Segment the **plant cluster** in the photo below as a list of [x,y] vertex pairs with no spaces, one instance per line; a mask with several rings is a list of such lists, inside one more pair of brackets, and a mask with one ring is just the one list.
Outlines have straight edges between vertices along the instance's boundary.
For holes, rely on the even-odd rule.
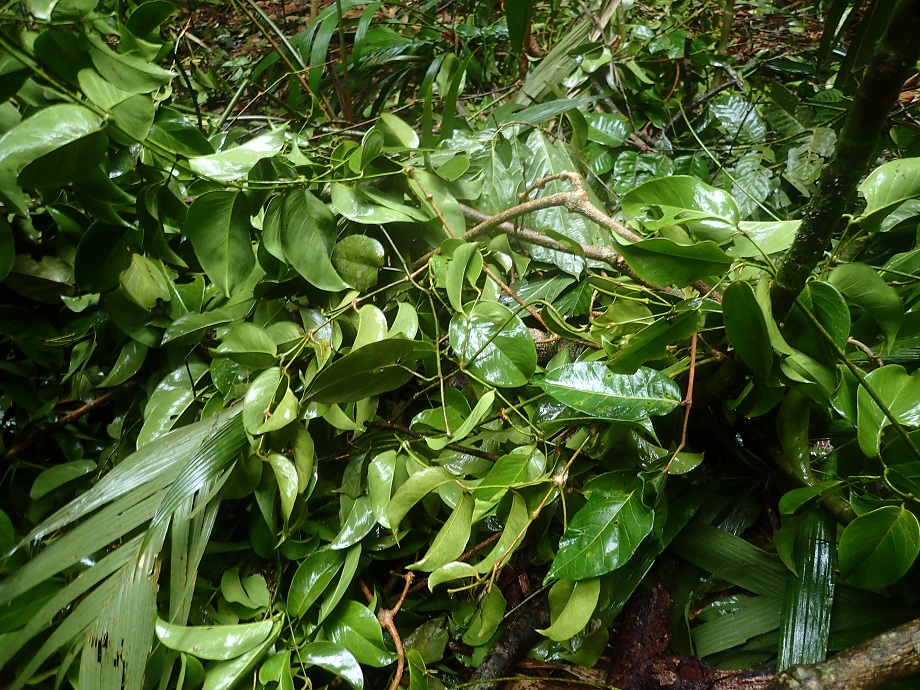
[[[182,59],[172,3],[152,0],[110,12],[94,0],[31,0],[6,8],[0,31],[0,423],[5,474],[0,515],[0,671],[13,687],[208,688],[407,684],[413,690],[462,684],[500,642],[507,622],[539,605],[546,608],[532,658],[592,667],[605,654],[612,625],[642,583],[662,582],[675,600],[672,646],[680,653],[735,667],[808,664],[914,617],[920,533],[920,354],[920,157],[909,103],[900,111],[834,240],[789,311],[775,314],[771,283],[804,222],[798,218],[841,134],[852,88],[827,88],[817,76],[834,65],[816,46],[781,60],[755,50],[719,56],[716,6],[691,17],[693,2],[615,8],[602,20],[563,3],[506,2],[506,17],[487,16],[474,2],[459,22],[426,3],[387,19],[381,3],[335,2],[288,37],[255,1],[234,4],[273,49],[258,62],[230,65],[243,80],[222,114],[203,111],[215,79]],[[484,87],[517,68],[532,34],[559,38],[507,101],[490,103]],[[243,96],[278,115],[237,120]],[[754,20],[778,9],[747,3]],[[441,44],[452,19],[453,50]]]

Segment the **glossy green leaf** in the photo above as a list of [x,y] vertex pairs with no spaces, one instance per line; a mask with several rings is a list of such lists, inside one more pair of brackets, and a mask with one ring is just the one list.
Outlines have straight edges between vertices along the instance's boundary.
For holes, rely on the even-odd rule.
[[194,386],[206,372],[206,367],[199,363],[191,363],[187,366],[181,366],[169,374],[158,384],[145,408],[144,423],[138,435],[137,446],[139,448],[168,432],[184,412],[191,406],[195,399]]
[[287,609],[290,615],[301,618],[311,606],[320,598],[341,568],[346,558],[346,552],[338,550],[322,549],[311,553],[299,566],[291,582],[287,600]]
[[456,313],[450,322],[449,337],[451,346],[461,361],[462,366],[476,376],[497,387],[516,387],[524,385],[535,371],[537,362],[535,345],[529,331],[518,316],[506,307],[493,302],[478,302],[466,314]]
[[54,466],[40,473],[32,484],[29,496],[32,500],[36,501],[52,491],[65,484],[96,470],[96,463],[90,460],[78,460]]
[[402,520],[415,504],[428,494],[444,484],[455,481],[455,477],[443,467],[428,467],[418,471],[409,477],[397,490],[387,508],[387,519],[392,530],[396,530]]
[[266,639],[259,645],[239,656],[225,661],[219,661],[208,665],[202,690],[230,690],[241,682],[243,678],[252,677],[256,665],[269,651],[281,633],[283,626],[281,620],[274,620],[272,629]]
[[680,389],[670,378],[655,370],[643,367],[633,374],[615,374],[602,362],[579,362],[558,366],[547,373],[540,385],[548,395],[576,410],[601,419],[636,422],[651,416],[663,415],[671,411],[681,403],[682,397]]
[[369,463],[367,471],[368,495],[375,518],[379,524],[386,528],[391,527],[386,517],[386,510],[391,498],[392,486],[397,460],[397,455],[396,451],[391,450],[380,453]]
[[428,551],[422,559],[407,567],[411,569],[427,571],[433,571],[457,559],[465,550],[470,537],[473,512],[475,501],[471,495],[463,494],[461,500],[435,536]]
[[324,599],[320,607],[317,623],[321,624],[342,600],[351,587],[355,579],[362,552],[361,544],[359,543],[347,550],[345,560],[342,567],[342,573],[334,588]]
[[345,601],[340,604],[326,620],[323,625],[325,631],[331,640],[352,653],[359,663],[379,668],[387,665],[396,659],[386,648],[383,641],[382,630],[376,616],[366,607],[354,601]]
[[561,579],[582,580],[606,574],[622,566],[629,560],[641,543],[651,532],[654,520],[654,512],[643,503],[639,494],[635,491],[614,493],[605,496],[595,495],[574,515],[559,544],[559,549],[545,579]]
[[141,56],[118,53],[105,44],[98,35],[91,33],[87,35],[90,44],[89,53],[95,67],[104,78],[118,88],[136,94],[142,94],[154,91],[171,81],[175,74],[146,61]]
[[343,523],[339,532],[329,545],[330,549],[344,549],[353,546],[370,533],[376,522],[369,496],[360,496],[355,500],[347,517]]
[[547,628],[537,630],[540,634],[557,641],[563,641],[573,638],[586,627],[593,615],[598,602],[600,591],[600,578],[593,578],[579,581],[565,579],[557,581],[550,590],[548,596],[551,615],[551,625]]
[[145,309],[151,309],[156,306],[158,300],[169,301],[171,297],[167,278],[158,261],[153,261],[140,254],[132,254],[129,266],[120,274],[120,281],[122,289],[136,304]]
[[522,543],[531,520],[531,515],[524,500],[517,492],[512,495],[512,504],[505,522],[502,534],[498,542],[491,552],[481,561],[476,566],[476,572],[483,575],[491,571],[499,564],[506,561],[508,557]]
[[29,163],[44,155],[101,129],[104,124],[99,116],[83,106],[71,104],[56,104],[41,109],[0,136],[0,167],[17,172]]
[[498,586],[493,586],[482,599],[479,607],[472,619],[467,630],[461,639],[464,643],[474,646],[482,645],[490,640],[503,620],[507,604],[506,600]]
[[374,201],[361,188],[353,188],[333,182],[332,187],[331,205],[335,212],[354,222],[367,225],[398,223],[411,223],[416,221],[415,213],[409,213],[410,209],[392,208]]
[[216,191],[203,194],[192,203],[186,218],[186,232],[192,244],[197,258],[208,277],[228,296],[237,291],[248,277],[255,265],[255,257],[251,243],[250,211],[246,196],[239,192]]
[[279,129],[270,133],[254,137],[241,145],[232,147],[216,153],[208,155],[193,157],[189,159],[189,165],[193,171],[202,176],[213,180],[226,181],[239,179],[246,176],[250,171],[260,160],[274,156],[279,153],[284,143],[284,129]]
[[904,308],[896,291],[885,283],[876,270],[864,264],[858,263],[838,265],[830,275],[829,282],[836,288],[851,302],[860,307],[882,327],[889,349],[893,344],[904,314]]
[[351,287],[360,291],[365,291],[377,284],[379,269],[384,265],[385,251],[380,242],[373,238],[363,235],[348,235],[335,245],[331,257],[332,265],[345,282]]
[[621,203],[623,212],[629,217],[634,218],[651,230],[656,231],[666,225],[684,225],[697,239],[714,241],[722,245],[736,232],[735,228],[740,218],[735,200],[728,192],[710,186],[696,178],[687,176],[673,176],[648,181],[623,196]]
[[363,673],[358,662],[353,654],[334,642],[321,641],[307,643],[299,647],[297,654],[298,662],[307,666],[316,665],[340,677],[356,690],[363,690],[364,684]]
[[281,243],[286,257],[297,272],[310,283],[321,290],[332,291],[342,290],[348,287],[336,271],[330,256],[332,252],[336,234],[335,219],[326,205],[305,189],[295,189],[285,195],[281,212]]
[[[866,383],[881,397],[896,420],[903,425],[914,427],[920,426],[920,372],[916,371],[910,376],[901,365],[886,365],[867,374],[865,378]],[[877,457],[879,453],[882,430],[891,423],[863,386],[857,392],[857,436],[860,448],[868,457]]]
[[401,339],[388,339],[369,344],[340,358],[321,371],[313,381],[303,400],[332,404],[360,400],[398,388],[412,378],[412,371],[405,368],[413,361],[414,347],[410,341]]
[[894,506],[885,506],[859,516],[844,528],[839,545],[839,564],[841,576],[849,583],[862,588],[877,590],[897,582],[913,564],[920,550],[920,524],[914,514],[902,507]]
[[418,148],[419,144],[418,134],[401,118],[391,113],[382,113],[374,128],[383,134],[385,145],[391,147],[404,147],[408,149],[413,149]]
[[[454,249],[448,267],[445,280],[445,285],[449,302],[455,311],[463,313],[462,292],[468,277],[474,285],[482,265],[481,255],[478,254],[478,246],[474,243],[465,243]],[[470,266],[478,265],[479,269],[475,271],[475,275],[468,276]],[[474,254],[479,262],[473,262]]]
[[386,318],[382,311],[374,305],[370,304],[366,304],[358,309],[358,327],[356,336],[352,348],[353,352],[368,344],[383,341],[387,336],[388,330],[388,326]]
[[156,636],[165,647],[187,653],[202,659],[217,660],[227,660],[241,655],[255,648],[267,639],[272,631],[275,622],[270,619],[248,624],[203,626],[183,626],[173,625],[157,618],[156,629]]
[[734,261],[714,243],[709,240],[692,244],[679,244],[669,239],[661,237],[648,239],[628,245],[622,243],[617,248],[629,265],[641,278],[655,285],[674,285],[678,287],[686,287],[696,281],[724,273]]
[[136,374],[145,361],[148,348],[144,345],[134,340],[129,340],[122,349],[116,361],[109,372],[98,387],[103,388],[116,386],[120,385]]
[[723,295],[723,312],[726,334],[734,350],[745,364],[760,377],[765,378],[771,374],[773,359],[773,349],[770,342],[766,319],[759,306],[753,289],[747,282],[737,281],[730,285]]
[[920,158],[906,158],[887,162],[873,170],[859,186],[859,190],[866,199],[866,207],[858,222],[872,225],[878,223],[885,214],[892,211],[903,202],[920,195]]
[[726,253],[733,257],[740,258],[754,257],[759,258],[765,255],[771,255],[789,248],[801,223],[800,219],[792,221],[742,221],[737,225],[742,234],[735,236],[732,245],[726,249]]
[[836,524],[819,506],[811,506],[803,516],[794,519],[782,529],[793,531],[793,556],[796,572],[790,573],[780,625],[781,636],[777,665],[778,670],[801,664],[812,664],[824,661],[827,650],[835,588],[836,544]]
[[264,424],[271,410],[271,404],[281,384],[282,375],[280,367],[273,367],[260,373],[250,386],[243,401],[242,416],[243,424],[247,433],[254,434],[258,433],[259,428]]
[[47,21],[53,17],[59,19],[81,17],[91,12],[98,5],[98,0],[29,0],[26,5],[30,13],[38,19]]
[[272,409],[268,413],[268,417],[261,426],[258,427],[257,433],[262,434],[280,430],[292,422],[297,418],[299,410],[299,401],[296,395],[291,388],[288,388],[279,403]]
[[298,491],[298,475],[294,464],[286,457],[278,453],[272,453],[265,459],[271,467],[275,476],[279,491],[282,517],[286,524],[291,516]]
[[450,442],[457,442],[463,439],[470,434],[475,427],[491,412],[491,408],[495,397],[495,391],[488,391],[477,401],[476,405],[470,413],[459,426],[451,429],[451,433],[442,437],[426,437],[426,442],[428,446],[434,450],[440,450],[447,446]]

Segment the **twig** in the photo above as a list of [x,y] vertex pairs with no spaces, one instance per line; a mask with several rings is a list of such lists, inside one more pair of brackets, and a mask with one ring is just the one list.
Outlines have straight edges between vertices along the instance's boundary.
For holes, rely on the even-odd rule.
[[697,350],[697,342],[698,334],[694,331],[691,342],[689,372],[688,377],[687,392],[685,397],[681,404],[685,408],[682,429],[681,439],[677,447],[661,474],[667,474],[673,462],[686,445],[689,417],[693,402],[693,396]]
[[[93,409],[109,402],[113,395],[113,391],[108,391],[71,412],[44,428],[34,433],[18,444],[8,449],[0,458],[0,462],[7,462],[11,461],[55,431],[73,422],[89,413]],[[130,387],[134,385],[133,381],[127,381],[122,387]]]
[[[401,424],[395,422],[385,421],[365,421],[364,426],[370,428],[377,428],[396,431],[417,439],[424,439],[426,436]],[[499,455],[454,443],[448,443],[445,447],[452,450],[484,459],[495,461],[499,459]]]
[[401,607],[407,595],[414,576],[414,572],[408,572],[404,575],[405,581],[405,585],[402,593],[399,599],[393,607],[389,609],[381,609],[378,613],[377,617],[382,627],[388,631],[394,643],[398,657],[396,669],[393,680],[390,686],[390,690],[397,690],[402,679],[405,662],[405,655],[402,641],[394,622],[394,617]]
[[860,341],[853,338],[848,338],[847,343],[854,346],[865,354],[870,362],[877,368],[883,366],[883,363],[880,357],[868,346]]

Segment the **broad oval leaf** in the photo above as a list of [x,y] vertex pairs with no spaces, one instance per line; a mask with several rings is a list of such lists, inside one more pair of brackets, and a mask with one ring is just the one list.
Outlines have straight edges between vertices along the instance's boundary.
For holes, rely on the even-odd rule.
[[841,575],[851,584],[868,589],[877,590],[897,582],[913,564],[920,550],[920,524],[914,514],[900,506],[884,506],[860,516],[847,525],[840,538],[839,551],[839,566]]
[[468,315],[460,313],[454,315],[450,323],[449,334],[450,344],[466,370],[495,387],[516,387],[525,385],[536,369],[537,359],[535,346],[529,331],[518,316],[502,305],[490,302],[479,302],[468,310]]
[[366,607],[355,601],[346,601],[341,603],[325,621],[323,627],[330,639],[352,653],[359,663],[375,667],[383,667],[395,660],[395,656],[386,649],[383,641],[382,630],[376,616]]
[[214,154],[189,158],[189,165],[193,171],[204,177],[221,181],[228,181],[245,177],[249,172],[260,160],[276,155],[281,149],[284,143],[284,129],[278,129],[271,133],[254,137],[242,145],[232,147]]
[[773,361],[773,349],[770,342],[766,319],[757,301],[753,288],[746,282],[736,281],[727,288],[723,296],[723,315],[726,334],[731,345],[739,357],[754,373],[763,378],[769,377]]
[[313,603],[318,600],[344,563],[346,558],[346,553],[340,550],[322,549],[311,554],[300,564],[291,582],[287,600],[287,609],[289,614],[295,617],[302,617]]
[[367,344],[337,360],[317,374],[303,400],[332,404],[362,400],[400,387],[413,377],[413,373],[406,365],[413,361],[414,346],[411,341],[395,338]]
[[353,654],[341,646],[333,642],[320,641],[305,644],[298,648],[298,662],[305,665],[316,665],[342,678],[356,690],[363,690],[364,682],[363,673],[358,662]]
[[684,225],[699,240],[713,240],[720,244],[726,242],[735,234],[739,213],[735,200],[728,192],[711,186],[694,177],[686,176],[672,176],[649,180],[623,196],[621,203],[625,215],[638,220],[650,230],[655,231],[667,225]]
[[202,195],[193,202],[186,217],[186,233],[201,265],[208,277],[228,296],[240,288],[255,266],[255,257],[251,243],[251,230],[249,204],[243,192],[213,191]]
[[[866,383],[881,397],[896,420],[901,424],[914,427],[920,426],[920,370],[908,375],[905,369],[898,365],[886,365],[869,373],[865,379]],[[879,454],[882,430],[891,423],[864,387],[860,386],[857,392],[857,436],[860,448],[868,457],[875,457]]]
[[156,624],[156,635],[166,648],[187,653],[202,659],[217,660],[228,660],[239,656],[253,649],[266,640],[272,631],[275,622],[270,619],[248,624],[234,625],[190,626],[172,625],[158,618]]
[[332,264],[346,283],[355,289],[361,291],[365,291],[376,285],[378,278],[378,270],[384,265],[385,255],[384,249],[380,242],[373,238],[362,235],[349,235],[336,244],[331,255]]
[[651,533],[654,521],[654,512],[643,503],[638,493],[634,491],[627,493],[618,492],[602,496],[596,493],[573,517],[560,542],[559,549],[545,579],[564,579],[581,580],[606,574],[622,566],[628,561],[644,539]]
[[0,137],[0,167],[17,172],[27,164],[50,152],[99,130],[104,126],[101,118],[90,110],[80,105],[66,104],[56,104],[41,109],[35,114],[19,123]]
[[281,212],[280,238],[285,256],[296,271],[310,283],[321,290],[332,291],[344,290],[348,287],[336,271],[330,257],[335,239],[335,219],[327,206],[306,189],[295,189],[285,195]]
[[870,173],[858,188],[866,200],[866,208],[859,220],[860,224],[877,224],[886,213],[892,211],[903,202],[920,195],[920,158],[907,158],[887,162]]
[[547,373],[540,385],[548,395],[576,410],[597,418],[617,421],[638,422],[650,416],[663,415],[675,409],[683,399],[678,385],[660,372],[643,366],[633,374],[615,374],[602,362],[578,362],[561,365]]
[[548,595],[552,623],[547,629],[538,629],[537,632],[555,641],[564,641],[572,638],[584,629],[591,619],[598,602],[600,591],[600,578],[592,578],[578,581],[564,579],[554,584]]
[[678,287],[685,287],[698,280],[723,273],[734,261],[713,242],[705,241],[692,244],[680,244],[663,237],[643,240],[632,244],[620,244],[617,248],[629,265],[641,278],[657,285],[674,285]]

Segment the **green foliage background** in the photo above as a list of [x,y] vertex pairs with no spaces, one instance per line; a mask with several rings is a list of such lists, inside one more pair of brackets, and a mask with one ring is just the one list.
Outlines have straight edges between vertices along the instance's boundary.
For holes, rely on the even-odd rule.
[[[604,32],[568,3],[506,3],[507,19],[470,4],[445,17],[433,3],[404,5],[388,20],[380,3],[336,2],[289,36],[253,1],[233,5],[274,50],[208,67],[182,61],[174,5],[163,0],[106,7],[91,0],[33,0],[5,8],[0,39],[0,344],[0,419],[5,447],[0,530],[0,671],[13,687],[229,687],[380,686],[401,675],[412,690],[462,683],[530,595],[548,598],[552,621],[529,654],[544,661],[594,665],[627,598],[644,582],[664,582],[676,601],[673,644],[678,652],[733,666],[808,663],[915,616],[920,465],[919,311],[920,148],[910,107],[899,110],[831,251],[780,325],[770,311],[769,282],[799,226],[798,216],[834,146],[854,84],[825,81],[837,68],[829,48],[845,34],[778,58],[770,51],[715,52],[720,7],[675,1],[608,12]],[[551,47],[518,84],[509,40],[524,41],[525,25]],[[253,120],[237,119],[239,99],[259,91]],[[850,44],[871,43],[885,25],[876,18]],[[780,12],[768,3],[749,3],[751,21]],[[794,21],[819,21],[805,10]]]

